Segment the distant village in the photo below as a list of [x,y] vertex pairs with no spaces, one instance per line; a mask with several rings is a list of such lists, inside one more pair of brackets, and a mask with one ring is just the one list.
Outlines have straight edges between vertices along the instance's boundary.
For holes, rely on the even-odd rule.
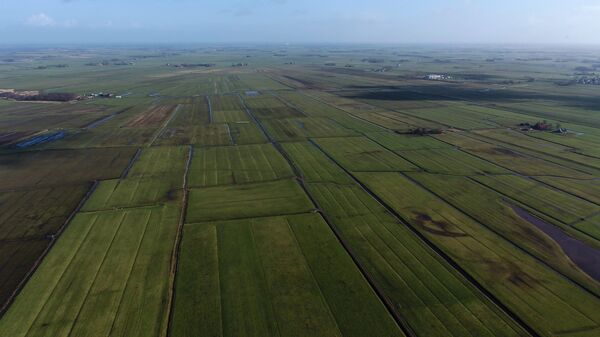
[[425,75],[424,79],[434,81],[439,81],[448,80],[452,79],[452,77],[448,75],[442,74],[430,74],[426,76]]
[[600,76],[585,76],[578,78],[576,81],[577,84],[590,85],[600,85]]

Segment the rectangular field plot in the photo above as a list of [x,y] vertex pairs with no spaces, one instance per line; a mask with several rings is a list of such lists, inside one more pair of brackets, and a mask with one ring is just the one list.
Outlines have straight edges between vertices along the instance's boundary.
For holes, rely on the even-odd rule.
[[[598,175],[600,166],[600,158],[596,158],[579,154],[572,148],[561,145],[541,139],[535,138],[536,134],[549,132],[529,132],[526,134],[511,130],[482,130],[475,133],[479,136],[485,137],[484,139],[502,143],[518,149],[523,149],[524,153],[529,153],[541,156],[543,159],[570,167],[583,170],[591,170],[588,172]],[[600,146],[599,142],[596,146]]]
[[263,123],[268,131],[277,141],[297,141],[312,137],[328,137],[347,136],[358,135],[355,131],[344,127],[329,119],[323,118],[296,118],[294,119],[273,119],[264,121]]
[[299,143],[284,143],[282,145],[287,154],[291,157],[294,163],[302,173],[302,178],[309,183],[314,182],[329,182],[343,184],[348,184],[352,183],[351,178],[315,146],[308,142],[301,142]]
[[313,213],[295,216],[260,218],[222,222],[185,225],[181,253],[175,293],[186,295],[176,297],[171,332],[173,337],[218,336],[349,336],[404,336],[400,330],[320,216]]
[[[375,113],[381,116],[379,119],[383,121],[388,121],[388,123],[402,123],[408,125],[412,127],[418,127],[431,129],[435,129],[444,128],[444,125],[435,121],[427,120],[419,118],[399,112],[395,111],[386,111]],[[400,129],[403,130],[404,128]]]
[[1,166],[0,164],[0,190],[24,187],[43,187],[74,184],[79,184],[96,180],[110,179],[119,177],[135,153],[135,148],[96,148],[98,149],[64,150],[50,150],[0,155]]
[[192,102],[188,104],[182,104],[179,109],[176,116],[173,117],[168,126],[171,127],[180,127],[194,125],[205,125],[209,123],[209,113],[207,100],[203,97],[199,98],[194,98]]
[[311,117],[325,117],[343,113],[341,110],[319,101],[309,96],[299,93],[295,91],[280,91],[276,93],[278,97],[287,102]]
[[219,147],[199,148],[195,149],[194,156],[190,170],[190,186],[195,187],[234,184],[240,184],[264,181],[270,181],[285,178],[292,177],[293,173],[288,163],[274,147],[270,144],[262,144],[260,145],[250,145]]
[[265,136],[258,126],[254,123],[229,123],[229,133],[233,144],[241,145],[248,144],[258,144],[267,142]]
[[414,150],[437,149],[450,149],[452,146],[429,136],[422,136],[406,135],[389,132],[374,132],[367,134],[367,137],[393,151],[407,151]]
[[0,306],[5,304],[27,274],[34,266],[36,262],[43,254],[50,243],[50,239],[27,239],[25,240],[9,240],[0,242]]
[[[577,223],[590,216],[600,212],[600,206],[589,202],[568,194],[548,187],[533,180],[515,176],[503,176],[491,177],[475,177],[476,180],[495,190],[528,206],[567,225],[573,225],[578,228]],[[600,240],[600,230],[595,230],[592,232],[581,230],[599,240]]]
[[443,124],[449,127],[464,129],[478,129],[495,128],[503,125],[517,125],[521,120],[516,118],[506,121],[507,117],[502,117],[489,114],[479,110],[486,110],[496,111],[498,110],[483,108],[478,109],[469,105],[451,104],[446,106],[437,108],[406,109],[401,112],[409,115]]
[[465,175],[486,174],[503,174],[510,173],[510,171],[457,149],[430,149],[426,150],[400,151],[396,152],[407,160],[417,165],[426,171],[432,173],[439,173]]
[[139,179],[135,178],[118,180],[119,179],[102,181],[82,208],[82,211],[90,211],[107,210],[126,207],[146,206],[166,203],[171,202],[177,202],[181,200],[182,184],[183,175],[178,176],[167,176],[163,178],[159,178]]
[[600,180],[597,179],[593,180],[584,180],[553,177],[536,177],[536,179],[551,186],[559,189],[594,203],[600,205]]
[[545,175],[582,178],[591,177],[589,174],[545,160],[529,155],[523,154],[513,149],[488,143],[462,135],[455,133],[447,133],[442,135],[436,136],[436,138],[459,147],[468,152],[474,155],[497,165],[521,174],[534,176],[541,175]]
[[163,124],[164,121],[172,115],[176,110],[177,106],[173,105],[161,105],[152,107],[147,110],[140,113],[135,116],[123,126],[130,127],[157,127]]
[[213,111],[212,115],[213,119],[212,118],[213,123],[226,123],[245,122],[249,122],[249,117],[244,110],[227,110],[225,111]]
[[331,219],[359,261],[382,289],[384,293],[395,305],[395,309],[417,335],[428,336],[467,336],[473,333],[478,336],[494,336],[501,331],[504,336],[516,336],[525,335],[510,318],[501,312],[476,289],[469,285],[467,281],[456,273],[401,223],[387,213],[385,209],[358,186],[330,184],[310,184],[309,188],[327,216]]
[[316,140],[320,147],[337,161],[345,168],[352,171],[402,171],[415,170],[418,168],[399,156],[365,137],[349,137],[345,138],[324,138]]
[[166,322],[170,264],[179,214],[177,208],[157,207],[114,212],[81,213],[77,215],[37,270],[0,322],[0,336],[130,336],[160,336]]
[[157,140],[157,144],[162,145],[180,145],[191,144],[207,146],[211,146],[228,145],[232,143],[231,135],[228,124],[214,124],[212,125],[191,126],[172,128],[166,128]]
[[137,146],[141,146],[148,143],[157,131],[157,128],[114,128],[99,128],[86,130],[82,130],[68,134],[65,138],[45,144],[40,148],[47,149],[89,148],[98,147],[114,147]]
[[212,112],[219,111],[229,111],[236,110],[243,111],[244,107],[241,102],[237,95],[213,95],[209,97],[210,104]]
[[190,147],[184,146],[162,146],[160,147],[150,147],[143,150],[127,174],[127,178],[163,178],[169,176],[182,177],[184,172]]
[[12,191],[0,192],[0,240],[44,238],[49,235],[56,233],[76,207],[90,188],[91,184],[83,184],[81,185],[35,189],[27,189]]
[[527,254],[510,243],[416,184],[400,173],[357,173],[358,178],[364,183],[416,229],[450,257],[484,287],[527,324],[543,336],[551,336],[559,334],[563,331],[582,331],[582,336],[591,336],[600,331],[600,318],[593,313],[600,309],[600,300],[595,296]]
[[195,189],[191,189],[187,214],[187,222],[197,222],[278,215],[301,213],[310,211],[314,208],[310,201],[296,181],[290,179],[281,181],[254,184],[236,185]]

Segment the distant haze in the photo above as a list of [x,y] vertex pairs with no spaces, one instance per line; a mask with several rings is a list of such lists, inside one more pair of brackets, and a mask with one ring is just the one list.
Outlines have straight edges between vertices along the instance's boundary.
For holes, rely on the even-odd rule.
[[223,0],[219,1],[163,0],[0,0],[0,44],[29,43],[80,43],[177,42],[208,43],[223,42],[227,43],[248,42],[299,43],[308,42],[369,43],[481,43],[600,44],[600,0],[582,0],[371,0],[367,1],[345,0]]

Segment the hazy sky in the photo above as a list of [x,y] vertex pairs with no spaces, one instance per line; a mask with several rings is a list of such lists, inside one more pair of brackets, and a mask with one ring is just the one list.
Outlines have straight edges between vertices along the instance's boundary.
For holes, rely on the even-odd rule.
[[78,42],[104,43],[111,42],[316,42],[452,43],[573,43],[600,44],[600,0],[326,0],[227,0],[213,1],[191,0],[0,0],[0,47],[3,43]]

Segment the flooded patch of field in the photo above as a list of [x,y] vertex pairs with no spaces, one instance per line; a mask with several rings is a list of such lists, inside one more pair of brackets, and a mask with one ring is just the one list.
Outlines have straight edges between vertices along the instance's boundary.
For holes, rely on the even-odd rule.
[[570,236],[556,226],[549,224],[542,220],[532,215],[525,210],[512,204],[511,206],[515,213],[525,220],[534,225],[558,243],[570,259],[582,270],[597,281],[600,281],[600,250],[590,246],[579,240]]

